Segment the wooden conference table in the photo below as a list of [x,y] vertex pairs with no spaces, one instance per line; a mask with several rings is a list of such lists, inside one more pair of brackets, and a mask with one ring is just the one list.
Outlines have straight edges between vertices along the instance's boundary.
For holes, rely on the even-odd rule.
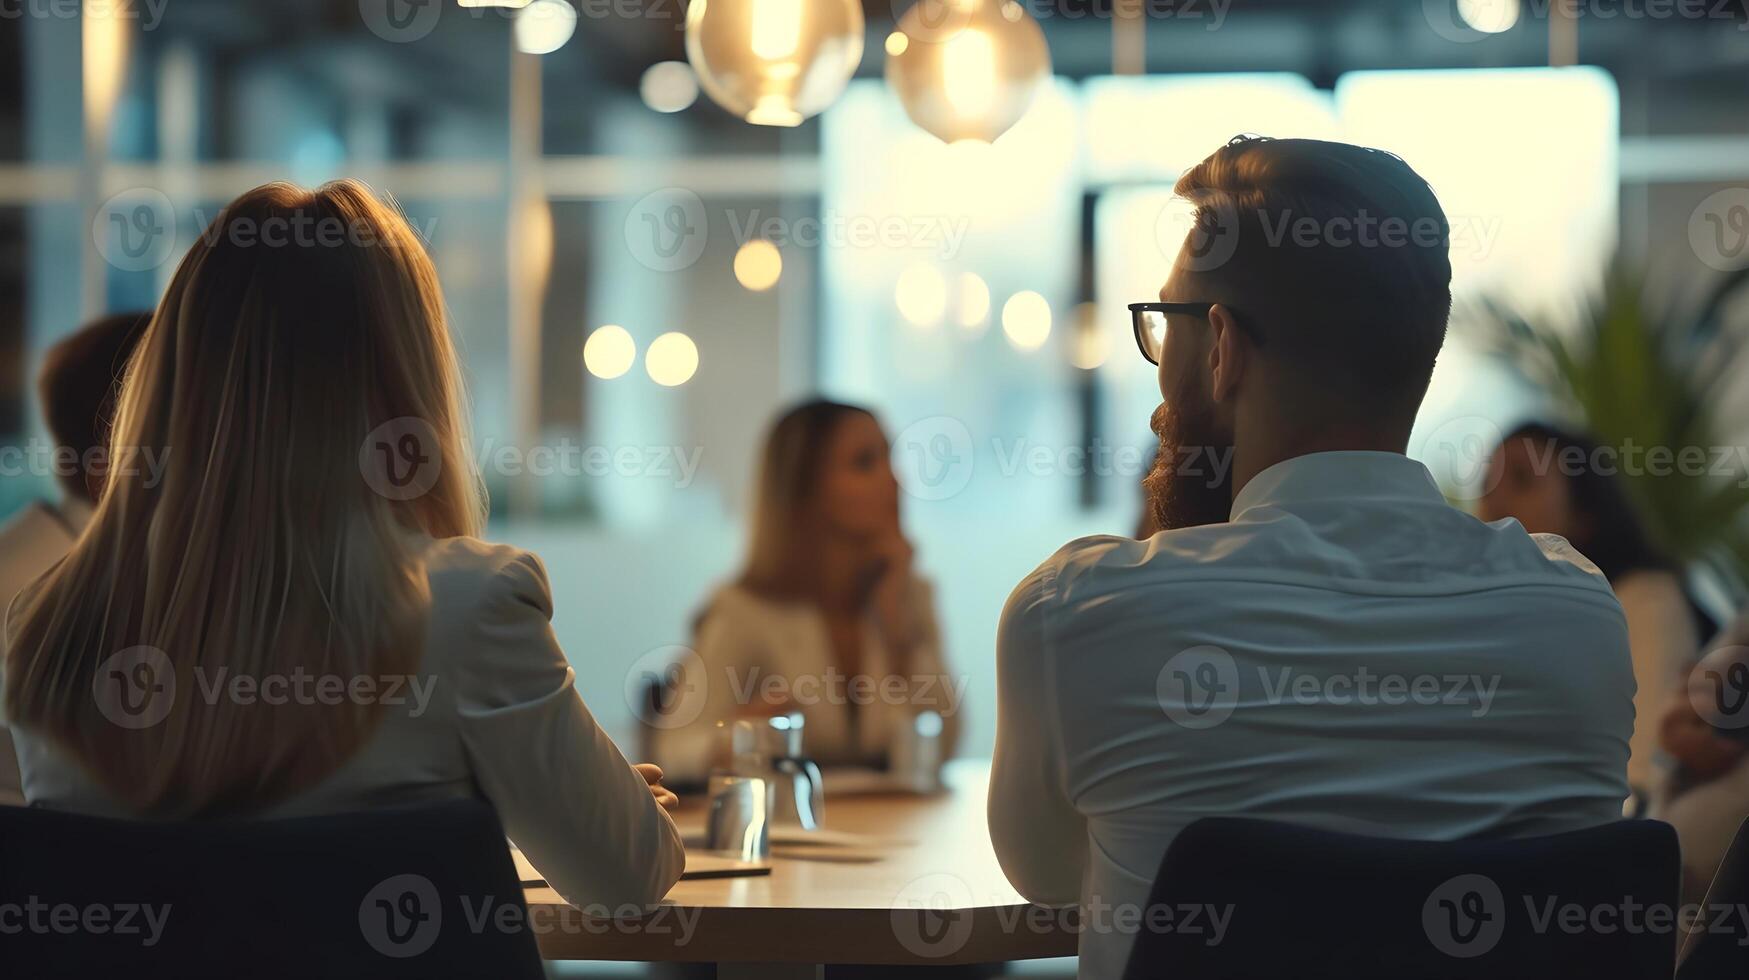
[[[952,965],[1075,955],[1076,943],[1072,915],[1028,904],[1005,880],[989,842],[984,815],[988,762],[960,761],[946,767],[947,792],[935,796],[833,795],[832,773],[826,775],[825,830],[878,839],[878,846],[843,849],[775,848],[770,875],[680,881],[669,893],[660,910],[640,920],[592,919],[565,904],[550,887],[529,887],[526,897],[544,958],[718,963],[720,978],[819,977],[822,964]],[[702,801],[687,801],[678,818],[684,833],[702,822]]]

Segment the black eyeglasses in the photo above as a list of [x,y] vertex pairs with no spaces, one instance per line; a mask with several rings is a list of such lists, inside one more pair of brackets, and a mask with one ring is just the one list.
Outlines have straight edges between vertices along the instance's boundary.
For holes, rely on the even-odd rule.
[[[1151,364],[1158,365],[1163,347],[1168,315],[1185,315],[1206,319],[1215,302],[1146,302],[1128,304],[1132,319],[1132,327],[1137,344],[1143,355]],[[1239,314],[1229,308],[1238,327],[1255,344],[1261,344],[1261,338]]]
[[1167,315],[1173,314],[1193,316],[1206,319],[1214,304],[1209,302],[1147,302],[1129,304],[1135,340],[1144,357],[1152,364],[1159,365],[1167,326]]

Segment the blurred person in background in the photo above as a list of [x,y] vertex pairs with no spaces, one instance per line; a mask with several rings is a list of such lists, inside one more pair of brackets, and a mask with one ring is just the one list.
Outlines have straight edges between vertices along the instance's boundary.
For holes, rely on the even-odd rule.
[[[108,316],[84,326],[47,349],[39,376],[38,393],[44,420],[56,454],[51,460],[61,492],[59,501],[34,501],[0,527],[0,616],[18,592],[65,556],[88,522],[100,490],[108,452],[107,439],[119,378],[151,314],[135,312]],[[21,805],[24,801],[10,736],[0,727],[0,805]]]
[[1706,656],[1688,672],[1686,683],[1677,690],[1660,717],[1660,745],[1675,766],[1647,815],[1671,824],[1678,831],[1683,865],[1683,901],[1701,901],[1743,821],[1749,818],[1749,705],[1731,701],[1745,691],[1720,691],[1716,685],[1728,684],[1735,663],[1749,665],[1749,613],[1747,609],[1710,644]]
[[1643,799],[1657,795],[1666,767],[1659,762],[1659,730],[1666,706],[1679,691],[1684,673],[1693,662],[1703,637],[1712,632],[1685,590],[1677,565],[1656,548],[1628,497],[1619,474],[1600,463],[1599,446],[1590,438],[1542,423],[1526,423],[1509,433],[1491,455],[1486,491],[1478,504],[1478,517],[1489,522],[1514,517],[1528,532],[1560,535],[1595,564],[1608,580],[1626,615],[1637,690],[1634,702],[1636,718],[1629,765],[1629,782]]
[[18,595],[5,622],[0,698],[30,805],[98,815],[161,819],[306,816],[473,796],[490,801],[511,838],[568,902],[610,905],[656,903],[681,875],[685,851],[665,807],[674,802],[653,767],[634,770],[588,712],[551,628],[552,597],[542,564],[533,554],[480,540],[486,501],[468,446],[460,371],[434,266],[406,219],[354,181],[314,189],[265,184],[230,203],[182,260],[126,371],[110,443],[168,451],[156,478],[113,466],[88,526],[62,561]]
[[941,758],[951,757],[964,681],[946,672],[931,585],[914,571],[912,546],[903,533],[888,440],[875,416],[864,408],[816,399],[791,408],[775,422],[764,443],[746,565],[738,577],[712,595],[695,625],[694,656],[684,657],[669,696],[672,717],[692,719],[683,726],[655,733],[656,757],[672,780],[701,780],[722,753],[718,722],[797,711],[804,716],[803,752],[823,765],[884,768],[895,735],[919,713],[932,709],[943,718]]

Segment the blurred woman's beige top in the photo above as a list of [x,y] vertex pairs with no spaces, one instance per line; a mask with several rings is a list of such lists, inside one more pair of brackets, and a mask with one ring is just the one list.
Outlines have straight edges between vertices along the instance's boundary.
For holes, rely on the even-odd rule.
[[909,607],[917,620],[917,640],[904,663],[897,663],[872,615],[863,625],[859,676],[850,678],[836,663],[825,615],[813,604],[770,600],[738,585],[724,586],[714,595],[697,628],[694,652],[680,658],[666,708],[658,714],[645,713],[657,759],[671,781],[702,780],[720,752],[717,722],[798,710],[804,717],[803,754],[823,765],[883,766],[897,730],[920,712],[933,709],[945,718],[944,755],[950,751],[965,680],[949,674],[943,661],[931,587],[925,579],[913,578]]
[[[65,556],[91,517],[91,506],[83,501],[68,499],[58,506],[37,502],[23,509],[0,528],[0,614],[6,609],[19,591],[44,573]],[[12,742],[4,727],[0,724],[0,805],[22,805],[24,800]]]
[[[382,725],[358,753],[317,786],[260,814],[269,818],[356,811],[471,796],[493,803],[508,834],[565,899],[579,906],[649,904],[661,899],[684,870],[684,851],[677,831],[646,785],[594,719],[574,687],[574,675],[551,630],[552,599],[544,568],[534,554],[469,538],[429,541],[422,552],[432,599],[421,672],[392,696],[385,692]],[[99,815],[128,816],[128,812],[57,747],[26,729],[13,729],[26,799],[33,805]],[[173,697],[229,697],[212,678],[177,678]]]
[[1628,769],[1628,784],[1641,792],[1655,792],[1663,781],[1658,734],[1664,713],[1684,682],[1686,673],[1697,657],[1700,642],[1688,600],[1676,575],[1662,571],[1635,571],[1611,583],[1626,618],[1637,689],[1634,700],[1635,718]]

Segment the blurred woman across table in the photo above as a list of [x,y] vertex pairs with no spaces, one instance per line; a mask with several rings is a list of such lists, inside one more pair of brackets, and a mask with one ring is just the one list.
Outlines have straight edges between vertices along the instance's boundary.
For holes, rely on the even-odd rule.
[[1679,689],[1685,671],[1694,659],[1702,638],[1714,630],[1687,594],[1677,566],[1654,546],[1619,478],[1620,454],[1605,455],[1591,439],[1541,423],[1526,423],[1509,433],[1494,451],[1478,516],[1487,522],[1514,517],[1530,532],[1560,534],[1596,565],[1609,581],[1625,613],[1637,687],[1628,781],[1639,796],[1655,794],[1667,768],[1659,762],[1659,728],[1666,706]]
[[899,487],[890,464],[888,440],[875,416],[864,408],[817,399],[794,407],[777,420],[765,440],[745,568],[713,594],[695,622],[694,648],[676,663],[657,710],[649,715],[653,752],[671,781],[698,781],[721,759],[720,721],[798,711],[805,718],[803,751],[820,764],[884,768],[895,739],[920,715],[931,711],[941,715],[940,758],[951,757],[964,681],[945,668],[931,587],[913,568],[913,549],[900,527]]

